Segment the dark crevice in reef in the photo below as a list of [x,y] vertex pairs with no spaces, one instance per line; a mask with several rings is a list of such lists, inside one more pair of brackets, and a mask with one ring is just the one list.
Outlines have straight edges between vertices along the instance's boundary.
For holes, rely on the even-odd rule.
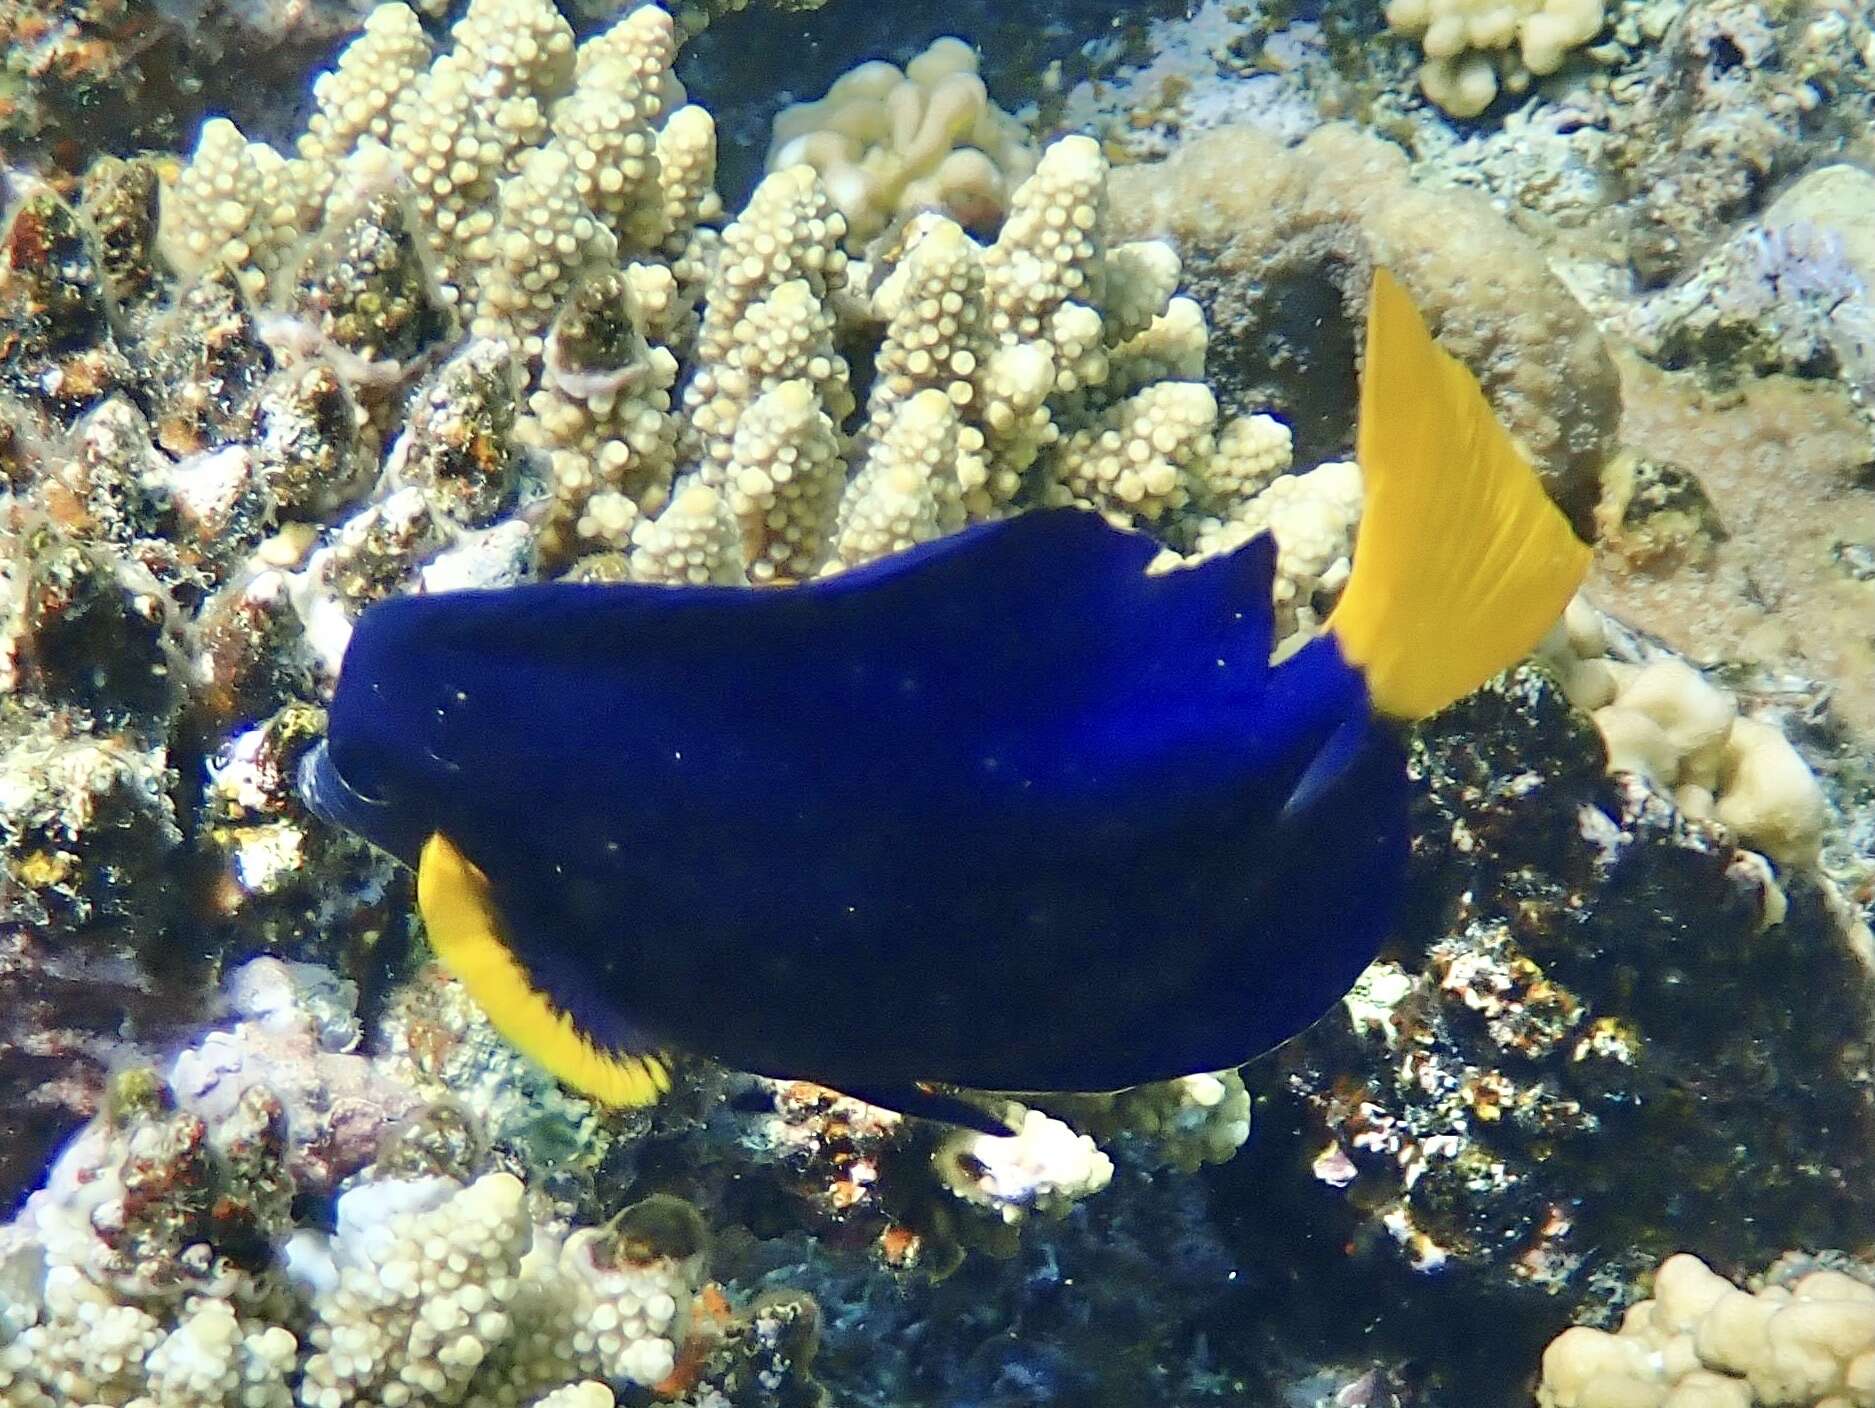
[[[1316,464],[1351,453],[1358,393],[1359,332],[1346,309],[1343,290],[1350,277],[1340,268],[1328,264],[1280,270],[1263,282],[1254,300],[1245,299],[1235,278],[1208,285],[1200,269],[1188,290],[1204,306],[1213,331],[1207,355],[1207,373],[1227,413],[1258,411],[1276,415],[1291,426],[1297,464]],[[1253,307],[1257,316],[1232,314]]]

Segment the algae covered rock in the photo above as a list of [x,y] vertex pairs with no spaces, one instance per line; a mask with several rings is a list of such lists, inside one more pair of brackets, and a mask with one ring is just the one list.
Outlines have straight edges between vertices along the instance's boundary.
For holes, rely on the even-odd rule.
[[104,274],[88,230],[75,212],[48,187],[38,186],[12,209],[0,240],[0,387],[36,414],[39,424],[49,430],[63,427],[128,380],[129,370],[112,334]]
[[1399,936],[1335,1013],[1252,1073],[1285,1140],[1258,1149],[1320,1190],[1299,1204],[1346,1254],[1313,1253],[1320,1274],[1335,1279],[1440,1272],[1419,1293],[1449,1307],[1482,1295],[1538,1332],[1559,1305],[1614,1294],[1635,1260],[1690,1245],[1732,1264],[1765,1260],[1786,1245],[1875,1234],[1871,1155],[1875,1102],[1852,1075],[1865,1048],[1875,987],[1852,916],[1814,873],[1772,869],[1714,824],[1689,818],[1634,774],[1604,775],[1600,740],[1542,667],[1524,667],[1427,724],[1413,752],[1423,788],[1415,842],[1413,898]]
[[1839,380],[1865,394],[1875,389],[1875,239],[1875,176],[1847,163],[1831,163],[1808,172],[1789,187],[1765,211],[1701,261],[1684,280],[1633,308],[1626,318],[1628,330],[1648,355],[1668,366],[1704,365],[1720,377],[1779,372]]

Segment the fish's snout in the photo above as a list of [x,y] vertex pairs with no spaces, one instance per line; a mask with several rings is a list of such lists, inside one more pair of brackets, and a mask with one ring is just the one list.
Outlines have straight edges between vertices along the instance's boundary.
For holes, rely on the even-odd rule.
[[322,740],[303,755],[299,762],[296,783],[300,799],[313,814],[330,825],[345,825],[337,799],[344,786],[331,759],[328,743]]
[[301,800],[314,815],[329,824],[356,833],[364,839],[412,864],[426,832],[390,799],[366,795],[346,780],[333,758],[328,742],[323,740],[301,757],[296,782]]

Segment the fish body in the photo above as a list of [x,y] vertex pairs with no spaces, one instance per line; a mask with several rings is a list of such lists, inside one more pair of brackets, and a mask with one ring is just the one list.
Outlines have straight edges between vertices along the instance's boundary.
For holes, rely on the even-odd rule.
[[859,570],[792,589],[566,585],[400,599],[367,614],[347,656],[324,767],[362,791],[390,799],[388,829],[358,811],[345,818],[416,865],[429,835],[444,833],[486,878],[511,946],[542,991],[588,1032],[701,1051],[739,1068],[847,1086],[929,1080],[985,1089],[1100,1090],[1232,1064],[1309,1023],[1351,983],[1390,921],[1405,849],[1405,788],[1397,739],[1372,713],[1361,678],[1327,637],[1271,668],[1269,539],[1186,571],[1146,576],[1151,542],[1072,509],[984,526]]
[[[848,572],[785,589],[558,584],[391,600],[365,613],[346,653],[326,744],[309,759],[305,788],[314,807],[419,867],[419,899],[434,943],[507,1036],[582,1089],[626,1104],[652,1097],[668,1080],[659,1051],[690,1050],[760,1074],[811,1080],[903,1108],[923,1109],[933,1083],[989,1090],[1107,1090],[1237,1064],[1306,1028],[1347,990],[1391,928],[1405,879],[1409,801],[1399,726],[1514,661],[1549,624],[1582,574],[1579,547],[1487,411],[1469,444],[1434,412],[1407,426],[1415,475],[1370,474],[1368,518],[1336,627],[1271,665],[1273,544],[1267,535],[1194,567],[1148,575],[1153,544],[1073,509],[993,522]],[[1369,442],[1372,394],[1405,395],[1386,378],[1438,374],[1475,419],[1482,395],[1441,353],[1391,282],[1377,286],[1363,414],[1363,464],[1387,457]],[[1449,582],[1419,591],[1411,539],[1428,517],[1467,508],[1465,476],[1515,541],[1474,570],[1483,543],[1425,550],[1466,599],[1521,618],[1466,627]],[[1402,610],[1442,636],[1402,652]],[[1455,448],[1481,471],[1438,469]]]

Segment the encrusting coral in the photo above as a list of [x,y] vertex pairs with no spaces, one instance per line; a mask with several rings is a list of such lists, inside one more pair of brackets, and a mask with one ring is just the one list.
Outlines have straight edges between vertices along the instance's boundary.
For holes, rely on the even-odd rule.
[[1784,866],[1815,869],[1827,820],[1827,802],[1814,774],[1776,724],[1739,715],[1736,699],[1679,658],[1658,652],[1647,660],[1614,658],[1616,644],[1610,622],[1584,600],[1577,599],[1543,645],[1542,653],[1558,667],[1565,691],[1576,705],[1591,712],[1607,748],[1610,770],[1634,773],[1669,795],[1684,815],[1718,819],[1748,844]]
[[1053,1096],[1044,1101],[1050,1110],[1102,1141],[1125,1141],[1135,1152],[1143,1152],[1147,1163],[1165,1165],[1190,1173],[1205,1164],[1223,1163],[1234,1156],[1250,1135],[1252,1103],[1240,1071],[1226,1071],[1193,1075],[1102,1096]]
[[1015,1224],[1031,1214],[1061,1215],[1078,1200],[1104,1188],[1111,1178],[1114,1166],[1087,1135],[1078,1135],[1060,1120],[1013,1103],[1006,1107],[1006,1116],[1015,1134],[1005,1138],[960,1129],[947,1135],[934,1157],[941,1182],[960,1200],[987,1209],[1007,1223]]

